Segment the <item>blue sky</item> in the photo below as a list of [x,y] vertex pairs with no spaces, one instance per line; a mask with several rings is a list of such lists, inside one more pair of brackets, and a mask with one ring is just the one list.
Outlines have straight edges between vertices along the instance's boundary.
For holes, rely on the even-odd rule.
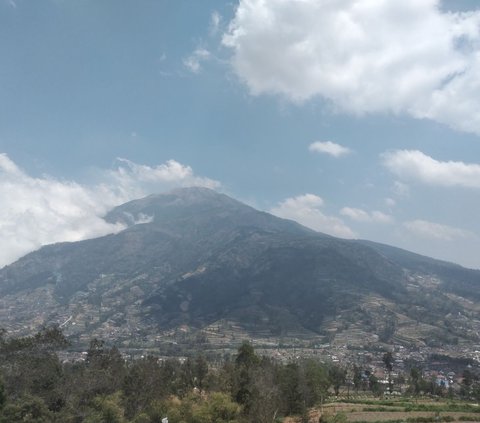
[[213,187],[263,210],[297,220],[317,230],[342,237],[371,239],[480,269],[480,57],[480,9],[476,1],[413,0],[397,2],[371,0],[334,2],[314,0],[165,1],[65,0],[0,0],[0,154],[0,234],[4,243],[0,266],[42,245],[60,241],[74,241],[123,229],[103,223],[101,216],[112,207],[125,201],[178,186],[199,185]]

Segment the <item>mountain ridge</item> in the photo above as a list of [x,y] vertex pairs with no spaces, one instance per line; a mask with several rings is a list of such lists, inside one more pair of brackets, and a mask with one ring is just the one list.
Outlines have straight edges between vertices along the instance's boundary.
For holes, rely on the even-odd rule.
[[358,343],[393,342],[416,345],[439,343],[469,343],[479,341],[480,317],[475,302],[480,296],[480,272],[369,241],[340,239],[313,231],[296,223],[261,212],[227,196],[205,188],[186,188],[125,203],[105,215],[106,222],[125,224],[126,229],[116,234],[73,243],[61,243],[43,247],[0,270],[0,325],[15,333],[24,333],[46,324],[71,322],[63,327],[67,334],[83,342],[94,336],[117,340],[125,345],[142,341],[154,345],[160,335],[183,328],[219,340],[218,333],[233,325],[254,336],[259,333],[264,337],[300,336],[335,342]]

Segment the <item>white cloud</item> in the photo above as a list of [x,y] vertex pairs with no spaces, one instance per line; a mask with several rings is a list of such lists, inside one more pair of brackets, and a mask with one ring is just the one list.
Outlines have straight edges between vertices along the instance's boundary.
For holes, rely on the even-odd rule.
[[220,14],[216,11],[212,12],[210,20],[210,33],[212,36],[216,34],[218,32],[222,18]]
[[327,154],[337,158],[351,153],[351,150],[348,148],[332,142],[328,141],[322,142],[318,141],[313,143],[309,147],[309,151]]
[[385,203],[388,207],[393,208],[391,207],[395,207],[396,203],[397,202],[393,199],[388,197],[389,198],[385,198]]
[[410,194],[410,187],[406,184],[402,182],[398,181],[395,181],[392,188],[392,192],[399,197],[408,197]]
[[403,226],[413,235],[425,238],[447,241],[453,241],[462,239],[472,238],[476,236],[472,232],[457,228],[432,222],[423,220],[406,221]]
[[184,66],[188,68],[192,73],[200,73],[202,63],[210,59],[211,53],[207,50],[203,48],[197,48],[190,56],[186,57],[183,61]]
[[345,238],[356,238],[354,233],[340,218],[325,215],[321,210],[324,204],[323,199],[313,194],[305,194],[295,197],[286,199],[270,210],[271,213],[279,217],[294,220],[312,229],[332,235]]
[[[0,154],[0,201],[2,205],[0,209],[0,238],[2,242],[0,253],[0,266],[7,264],[27,253],[47,244],[64,241],[77,241],[120,231],[125,227],[107,223],[102,218],[108,210],[124,202],[153,193],[179,186],[201,185],[214,188],[219,186],[218,182],[205,178],[197,177],[191,168],[172,160],[155,167],[140,165],[123,159],[119,161],[117,169],[99,172],[100,183],[92,186],[83,185],[72,181],[59,180],[48,176],[32,177],[22,170],[6,154]],[[135,223],[146,223],[150,217],[145,216],[138,216]]]
[[282,95],[294,102],[301,102],[317,96],[327,99],[338,109],[356,114],[385,112],[435,120],[455,128],[480,134],[480,10],[464,13],[444,12],[439,6],[439,0],[406,0],[402,1],[354,0],[333,1],[329,0],[241,0],[222,43],[233,50],[232,65],[239,78],[246,84],[253,95],[269,93]]
[[134,225],[150,223],[154,221],[154,216],[147,215],[143,213],[139,213],[139,214],[135,216],[130,213],[124,212],[123,215],[127,222],[129,222],[129,225]]
[[182,187],[193,186],[202,186],[210,188],[220,188],[220,182],[207,178],[199,177],[194,174],[193,169],[174,160],[170,160],[165,163],[153,167],[145,165],[138,164],[126,159],[118,158],[118,164],[117,168],[113,170],[103,171],[103,177],[108,187],[114,190],[121,198],[138,198],[150,193],[182,186]]
[[386,223],[392,223],[394,219],[389,215],[379,211],[368,212],[362,209],[349,207],[345,207],[340,210],[340,214],[344,216],[348,217],[353,220],[359,222]]
[[383,163],[390,171],[399,177],[404,179],[416,181],[431,185],[435,185],[447,187],[455,187],[480,188],[480,164],[469,164],[459,161],[448,161],[444,162],[436,160],[429,156],[417,150],[396,150],[398,151],[389,152],[382,155]]

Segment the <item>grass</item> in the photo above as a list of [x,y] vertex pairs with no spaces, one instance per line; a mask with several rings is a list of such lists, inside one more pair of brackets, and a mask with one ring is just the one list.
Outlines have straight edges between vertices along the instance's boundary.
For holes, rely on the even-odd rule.
[[461,412],[480,413],[480,408],[467,403],[450,403],[438,404],[413,404],[406,406],[404,410],[405,412],[416,411],[424,411],[439,412],[443,411],[452,412]]

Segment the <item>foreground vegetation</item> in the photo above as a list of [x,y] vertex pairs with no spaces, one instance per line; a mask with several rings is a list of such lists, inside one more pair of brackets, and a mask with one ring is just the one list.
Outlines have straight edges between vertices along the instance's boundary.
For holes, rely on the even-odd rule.
[[[297,416],[298,421],[313,422],[341,423],[348,420],[361,422],[363,417],[370,416],[365,421],[394,421],[398,419],[412,423],[459,420],[480,421],[477,408],[466,404],[424,404],[405,399],[394,401],[376,401],[374,395],[379,395],[378,382],[371,376],[369,382],[371,400],[348,400],[344,403],[337,403],[333,409],[327,403],[338,396],[345,382],[346,371],[340,367],[307,360],[283,364],[258,356],[250,344],[243,344],[235,357],[219,366],[212,366],[200,355],[183,360],[149,357],[127,362],[116,347],[106,347],[102,341],[93,340],[83,361],[61,363],[56,353],[69,345],[60,330],[53,328],[46,329],[31,337],[8,339],[3,332],[0,337],[0,423],[28,422],[97,423],[161,423],[166,416],[169,423],[261,423],[282,422],[285,416]],[[417,380],[413,379],[410,393],[415,394]],[[323,413],[311,413],[314,406],[321,407]],[[440,414],[445,411],[456,412],[455,416]],[[391,418],[380,417],[385,412],[390,412]],[[410,414],[416,412],[425,413],[418,415]]]

